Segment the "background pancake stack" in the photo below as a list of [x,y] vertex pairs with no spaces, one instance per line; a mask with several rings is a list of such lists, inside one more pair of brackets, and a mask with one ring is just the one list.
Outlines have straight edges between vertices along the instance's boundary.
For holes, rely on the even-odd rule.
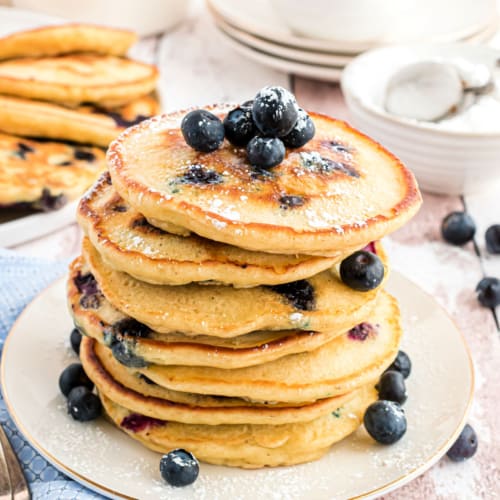
[[[72,263],[68,284],[68,299],[75,324],[84,335],[79,353],[85,370],[96,386],[108,417],[120,428],[151,449],[166,452],[178,447],[187,449],[206,462],[251,468],[294,464],[319,458],[333,444],[359,428],[366,407],[378,397],[373,386],[397,354],[401,333],[397,301],[381,287],[359,292],[344,284],[339,275],[339,263],[359,248],[377,254],[388,270],[381,243],[372,243],[410,219],[420,204],[418,189],[411,174],[384,149],[339,121],[313,114],[317,135],[305,146],[291,153],[269,174],[248,166],[244,153],[227,143],[213,153],[196,153],[185,143],[179,129],[182,113],[148,120],[122,134],[108,149],[109,169],[80,202],[78,218],[86,234],[81,255]],[[383,184],[387,193],[383,201],[374,198]],[[303,215],[311,222],[307,231],[301,228]],[[327,230],[321,224],[325,218],[331,221]],[[212,110],[222,117],[227,109]]]
[[159,105],[153,93],[157,77],[156,67],[127,59],[125,53],[136,40],[135,33],[122,30],[75,24],[52,26],[13,34],[0,39],[0,208],[26,208],[48,211],[58,209],[70,200],[79,198],[105,168],[105,155],[103,149],[125,128],[159,112]]

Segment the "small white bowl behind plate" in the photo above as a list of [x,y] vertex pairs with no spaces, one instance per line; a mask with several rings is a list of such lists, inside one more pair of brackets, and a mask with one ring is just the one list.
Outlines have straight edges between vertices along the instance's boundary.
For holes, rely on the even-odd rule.
[[386,47],[370,51],[356,58],[348,64],[342,75],[342,88],[354,125],[383,144],[413,170],[422,189],[438,193],[457,194],[477,192],[500,184],[500,117],[493,123],[476,123],[475,128],[451,123],[436,124],[406,119],[391,115],[384,110],[383,104],[387,82],[398,68],[422,60],[465,61],[469,63],[485,65],[493,71],[500,52],[488,47],[462,44],[444,45],[413,45]]

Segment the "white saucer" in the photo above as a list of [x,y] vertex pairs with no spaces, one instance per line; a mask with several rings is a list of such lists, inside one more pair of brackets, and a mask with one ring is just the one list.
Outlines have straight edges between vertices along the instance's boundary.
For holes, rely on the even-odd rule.
[[335,66],[343,66],[350,62],[355,56],[353,55],[328,53],[311,50],[305,50],[290,46],[276,43],[256,36],[234,27],[226,22],[220,17],[215,17],[217,27],[236,40],[254,49],[269,53],[278,57],[302,63]]
[[[429,18],[427,23],[417,25],[420,31],[416,32],[415,27],[407,32],[403,29],[397,29],[394,35],[390,36],[382,42],[357,42],[342,40],[326,40],[304,37],[294,34],[280,18],[269,0],[254,0],[250,2],[246,0],[207,0],[207,4],[212,14],[219,17],[236,28],[276,43],[291,46],[295,48],[338,54],[358,54],[362,52],[385,44],[406,43],[422,41],[428,43],[447,43],[460,40],[464,40],[484,30],[493,23],[489,19],[477,24],[477,20],[471,20],[470,24],[458,29],[448,31],[438,24],[440,19]],[[452,12],[448,15],[463,17],[463,12]]]
[[325,81],[339,81],[343,70],[343,66],[335,66],[311,64],[281,57],[271,53],[256,49],[243,43],[239,40],[231,36],[219,26],[217,26],[218,31],[225,42],[242,55],[262,64],[284,72]]
[[199,479],[192,486],[174,489],[161,482],[158,469],[160,455],[146,449],[103,419],[83,424],[73,421],[66,412],[65,401],[58,388],[58,377],[65,366],[77,359],[69,349],[68,337],[73,325],[66,310],[64,281],[59,281],[36,298],[16,322],[5,343],[1,366],[2,392],[9,411],[19,428],[35,448],[60,470],[93,490],[114,498],[166,499],[285,498],[343,499],[352,497],[371,498],[395,489],[421,474],[438,460],[456,439],[466,420],[473,393],[474,377],[470,354],[462,336],[452,321],[431,297],[398,273],[393,271],[389,280],[389,289],[400,299],[405,333],[402,348],[412,357],[413,369],[407,383],[409,398],[405,405],[408,422],[408,431],[401,441],[389,447],[376,444],[362,428],[353,435],[337,445],[321,460],[300,466],[255,470],[246,470],[201,464]]

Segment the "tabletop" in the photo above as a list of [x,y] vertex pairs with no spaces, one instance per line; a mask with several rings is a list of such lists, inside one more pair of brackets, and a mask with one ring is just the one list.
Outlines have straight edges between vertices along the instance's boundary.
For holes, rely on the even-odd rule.
[[[500,276],[500,256],[489,255],[485,249],[484,232],[491,224],[500,223],[498,191],[467,196],[445,196],[423,193],[424,203],[419,213],[408,225],[387,238],[386,245],[393,266],[435,297],[452,317],[467,339],[476,369],[476,392],[469,420],[479,435],[479,450],[475,457],[464,463],[454,463],[444,458],[422,476],[393,493],[386,495],[385,499],[447,499],[500,498],[500,434],[496,429],[497,416],[500,412],[497,384],[500,359],[499,326],[500,308],[496,312],[478,305],[474,289],[483,276]],[[350,117],[338,84],[310,80],[267,68],[240,56],[221,39],[211,21],[209,14],[200,5],[182,26],[169,33],[143,39],[132,50],[132,57],[157,64],[160,69],[159,91],[165,111],[217,102],[241,102],[250,98],[264,85],[275,84],[290,88],[304,109],[322,112],[350,122]],[[81,232],[74,223],[65,228],[39,239],[12,248],[23,254],[60,260],[80,253]],[[453,210],[468,210],[478,227],[475,240],[463,247],[452,246],[443,241],[440,234],[440,225],[444,216]]]

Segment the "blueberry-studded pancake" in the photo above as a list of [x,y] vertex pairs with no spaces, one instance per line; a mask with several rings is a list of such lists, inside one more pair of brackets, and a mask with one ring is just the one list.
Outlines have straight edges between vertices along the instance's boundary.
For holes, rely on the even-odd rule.
[[95,147],[71,145],[59,142],[37,141],[6,134],[0,132],[0,208],[13,205],[31,206],[36,209],[47,211],[59,208],[68,201],[78,198],[96,179],[106,167],[105,154],[103,150]]
[[[345,332],[341,331],[317,332],[305,330],[259,331],[236,337],[224,338],[205,335],[187,336],[180,333],[159,333],[115,309],[102,294],[88,267],[78,258],[71,264],[68,279],[67,290],[70,312],[78,329],[99,342],[112,348],[119,356],[122,351],[127,355],[121,360],[132,364],[145,364],[204,366],[229,369],[255,365],[271,361],[287,355],[313,350]],[[349,328],[357,326],[353,323]]]
[[[186,111],[154,118],[128,130],[112,143],[108,151],[108,163],[114,187],[120,195],[149,220],[161,227],[162,221],[184,227],[203,237],[256,251],[286,254],[332,255],[346,248],[352,248],[380,238],[404,224],[418,210],[421,200],[415,178],[396,158],[381,146],[344,123],[322,115],[310,113],[317,133],[305,146],[287,150],[283,162],[271,169],[265,170],[250,166],[245,150],[232,146],[226,139],[218,150],[208,153],[196,151],[187,144],[179,127]],[[207,108],[222,119],[231,108],[219,106]]]
[[73,54],[42,58],[25,58],[9,60],[0,62],[0,93],[24,98],[40,100],[75,106],[84,103],[91,103],[103,106],[119,106],[152,92],[155,88],[158,73],[155,66],[114,56],[87,54]]
[[396,300],[385,291],[380,294],[380,298],[373,313],[366,322],[312,351],[286,356],[270,362],[244,368],[230,370],[206,367],[149,365],[136,370],[163,387],[178,391],[205,394],[248,398],[254,401],[268,401],[297,402],[312,401],[347,393],[377,379],[396,357],[402,334],[399,309]]
[[9,133],[25,136],[64,140],[105,147],[126,128],[159,113],[159,103],[154,95],[143,96],[120,107],[107,109],[89,105],[83,105],[74,109],[51,103],[0,95],[0,124],[2,130]]
[[82,24],[64,24],[38,28],[19,32],[0,38],[0,60],[24,57],[40,57],[82,52],[119,56],[124,55],[137,39],[136,34],[130,31],[116,28]]
[[154,284],[180,285],[195,282],[221,284],[231,284],[237,287],[249,287],[266,284],[273,285],[307,278],[331,267],[342,257],[318,257],[295,255],[283,255],[249,251],[233,246],[206,239],[193,234],[185,237],[165,232],[149,224],[145,218],[118,195],[111,184],[109,173],[105,173],[89,192],[81,200],[77,214],[79,222],[94,246],[109,265],[115,269],[129,274],[139,280]]
[[233,337],[258,330],[309,330],[323,332],[344,330],[362,321],[372,310],[381,287],[365,292],[355,291],[342,282],[336,269],[332,268],[307,279],[280,285],[237,288],[230,286],[206,286],[193,283],[179,286],[155,285],[140,281],[107,265],[87,237],[83,243],[82,254],[103,294],[114,307],[160,333],[181,332],[187,335],[206,335],[222,337]]
[[[291,406],[268,405],[262,404],[255,405],[242,399],[235,398],[213,397],[199,398],[206,404],[202,406],[175,402],[162,395],[167,390],[158,385],[144,382],[137,384],[139,378],[122,366],[110,356],[108,348],[88,338],[83,338],[80,350],[80,358],[86,373],[95,384],[100,394],[107,396],[113,401],[134,411],[153,418],[186,423],[215,425],[226,424],[279,424],[309,421],[334,411],[354,396],[353,392],[301,405]],[[216,405],[211,405],[210,401],[216,401]],[[227,398],[228,405],[223,404]],[[372,380],[372,386],[377,382]]]
[[190,450],[199,460],[214,464],[250,468],[291,465],[318,459],[328,451],[332,445],[354,432],[361,424],[365,410],[377,398],[376,391],[371,387],[366,387],[357,391],[352,399],[327,415],[308,422],[277,425],[199,425],[178,423],[151,418],[117,404],[104,395],[100,396],[107,415],[115,425],[150,449],[162,453],[178,448]]

